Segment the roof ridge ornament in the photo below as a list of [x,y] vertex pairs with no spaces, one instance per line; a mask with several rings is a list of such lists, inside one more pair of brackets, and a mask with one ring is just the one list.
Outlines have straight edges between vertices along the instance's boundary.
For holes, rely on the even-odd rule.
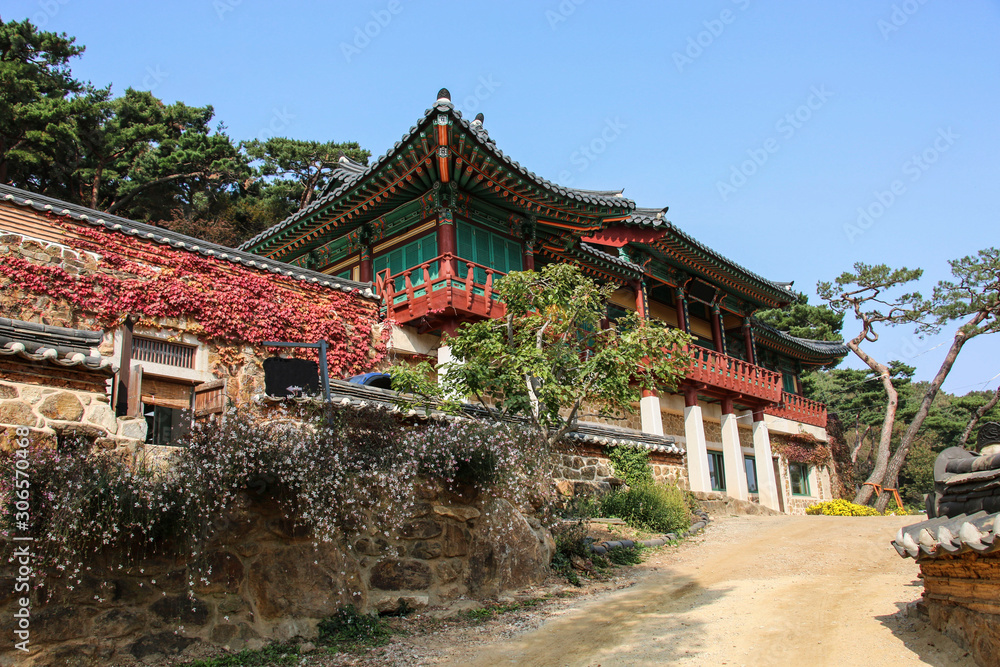
[[451,104],[451,96],[450,91],[446,88],[441,88],[438,93],[437,102],[438,104],[447,103]]

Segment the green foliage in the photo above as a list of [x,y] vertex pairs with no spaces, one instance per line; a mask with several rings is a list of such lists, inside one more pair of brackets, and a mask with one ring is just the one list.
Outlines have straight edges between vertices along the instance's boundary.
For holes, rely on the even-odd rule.
[[612,465],[615,475],[623,480],[630,486],[635,486],[653,483],[653,472],[649,460],[649,450],[634,446],[612,446],[604,448]]
[[273,643],[263,648],[254,650],[246,649],[237,653],[181,663],[181,667],[268,667],[282,665],[294,665],[299,664],[300,656],[298,645]]
[[[575,425],[585,405],[609,414],[622,416],[640,398],[642,389],[670,390],[683,378],[692,357],[685,347],[691,339],[687,334],[650,321],[641,321],[633,314],[618,321],[613,327],[601,329],[614,284],[600,286],[582,273],[578,266],[567,264],[548,264],[540,271],[513,272],[499,281],[498,298],[506,304],[506,317],[462,325],[456,337],[447,340],[456,361],[437,370],[444,373],[443,390],[436,395],[470,397],[502,414],[521,416],[552,445]],[[434,391],[428,382],[423,390]]]
[[865,505],[861,505],[841,499],[818,503],[807,508],[806,513],[810,515],[853,516],[881,516],[880,512],[873,508]]
[[317,627],[319,634],[317,643],[345,649],[351,649],[380,646],[388,642],[393,632],[388,623],[376,614],[360,614],[352,604],[339,609],[331,616],[320,621]]
[[644,548],[640,544],[630,548],[624,547],[608,550],[604,557],[613,564],[623,566],[640,564],[643,560],[643,552]]
[[675,486],[660,484],[647,484],[609,493],[602,497],[601,504],[604,515],[621,518],[631,527],[656,533],[683,532],[690,526],[690,518],[684,493]]
[[341,155],[365,164],[370,154],[353,142],[326,142],[276,138],[239,142],[226,135],[224,126],[210,127],[215,112],[211,106],[193,107],[180,102],[166,104],[150,92],[127,89],[121,96],[113,97],[110,86],[100,88],[74,79],[68,61],[84,53],[71,36],[40,31],[28,21],[0,23],[0,181],[86,206],[163,226],[210,241],[234,246],[284,218],[309,202],[330,183]]
[[791,304],[783,308],[758,311],[755,317],[779,330],[800,338],[829,341],[841,341],[844,313],[835,311],[824,305],[810,305],[806,293],[799,293]]
[[515,601],[510,603],[492,602],[488,602],[482,607],[478,609],[468,610],[462,614],[465,618],[477,622],[485,622],[507,613],[522,611],[536,607],[548,599],[548,597],[541,597]]
[[924,494],[932,493],[934,488],[934,465],[939,451],[935,451],[926,437],[922,437],[915,442],[910,451],[899,478],[899,492],[905,503],[911,505],[924,506]]
[[581,585],[581,581],[573,566],[574,557],[585,560],[591,558],[592,553],[590,547],[591,541],[587,534],[587,525],[582,520],[558,525],[552,531],[556,546],[550,566],[554,570],[566,578],[568,582],[576,586]]

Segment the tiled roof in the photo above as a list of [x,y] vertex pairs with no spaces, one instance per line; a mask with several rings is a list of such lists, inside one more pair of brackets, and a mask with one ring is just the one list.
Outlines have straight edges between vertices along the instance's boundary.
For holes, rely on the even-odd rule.
[[[407,417],[423,420],[431,419],[452,421],[461,417],[446,414],[438,409],[411,408],[406,414],[397,404],[399,395],[396,391],[331,379],[330,384],[331,403],[355,407],[376,406],[402,413]],[[590,422],[580,422],[575,431],[567,435],[570,439],[611,446],[635,446],[654,451],[681,454],[685,452],[672,437],[658,436],[620,427]],[[292,399],[262,396],[258,400],[270,403],[279,403],[289,401],[304,403],[314,403],[318,400],[314,397]],[[484,408],[466,403],[464,410],[468,415],[482,417],[489,414]],[[509,421],[523,421],[515,418]]]
[[525,168],[497,148],[480,122],[465,120],[459,110],[455,109],[450,100],[442,98],[420,118],[414,126],[388,151],[377,158],[361,172],[354,169],[349,173],[345,170],[336,172],[344,180],[307,206],[242,244],[240,248],[245,249],[253,247],[261,241],[307,217],[334,202],[353,187],[381,169],[395,158],[396,154],[441,114],[449,116],[456,125],[467,130],[469,135],[490,155],[541,188],[566,198],[589,204],[629,210],[636,208],[634,202],[622,196],[622,190],[585,190],[564,187],[541,177]]
[[925,521],[900,529],[891,544],[901,556],[923,559],[967,553],[988,553],[1000,550],[1000,541],[996,538],[1000,530],[1000,512],[987,514],[984,510],[973,514],[963,514],[953,517],[941,517]]
[[303,269],[235,249],[204,241],[162,228],[116,216],[5,185],[0,185],[0,202],[7,202],[64,217],[138,238],[148,240],[211,258],[218,259],[284,276],[309,283],[346,292],[357,292],[363,297],[376,300],[370,283],[357,282]]
[[626,225],[633,225],[638,227],[665,231],[685,243],[709,255],[737,272],[742,273],[756,280],[788,297],[792,296],[790,283],[769,280],[735,262],[702,243],[682,230],[664,217],[667,207],[659,209],[653,208],[638,208],[622,223]]
[[756,318],[752,318],[752,323],[755,330],[767,334],[804,352],[824,357],[843,357],[849,353],[849,348],[841,342],[813,340],[796,337],[780,330]]
[[112,359],[95,353],[94,349],[101,344],[104,334],[100,331],[88,331],[59,327],[4,318],[0,318],[0,356],[18,356],[33,361],[44,362],[63,367],[82,367],[88,370],[99,371],[110,376],[117,370]]

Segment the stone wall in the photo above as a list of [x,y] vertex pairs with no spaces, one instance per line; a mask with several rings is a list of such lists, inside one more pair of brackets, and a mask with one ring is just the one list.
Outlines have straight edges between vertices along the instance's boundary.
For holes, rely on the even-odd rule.
[[0,380],[0,449],[9,450],[17,426],[27,426],[31,431],[30,439],[34,443],[55,448],[60,438],[76,436],[84,438],[103,448],[136,447],[146,438],[146,423],[144,419],[117,419],[106,393],[61,388]]
[[969,553],[955,556],[943,555],[919,561],[924,587],[923,602],[933,627],[947,635],[971,653],[978,665],[1000,665],[1000,553],[982,554]]
[[[167,556],[146,559],[126,569],[108,571],[109,559],[96,560],[80,585],[68,590],[56,572],[45,575],[48,586],[32,594],[31,629],[32,658],[25,660],[8,642],[0,646],[0,663],[53,667],[74,664],[108,664],[127,655],[141,660],[165,656],[181,660],[185,652],[210,644],[235,650],[273,639],[314,638],[318,621],[349,603],[363,611],[396,609],[401,598],[413,609],[463,596],[483,598],[539,582],[547,575],[555,542],[535,518],[526,517],[504,500],[469,497],[444,491],[440,486],[428,483],[419,488],[416,506],[397,537],[367,536],[316,545],[310,535],[284,518],[275,503],[245,500],[241,508],[223,519],[224,530],[209,544],[198,564]],[[0,574],[0,609],[3,634],[13,637],[13,570],[7,565]]]
[[[577,483],[583,483],[588,486],[605,490],[609,489],[608,480],[615,477],[612,465],[602,446],[587,444],[576,444],[570,451],[560,454],[560,463],[553,472],[553,478],[558,482],[565,482],[559,486],[565,491]],[[688,480],[686,466],[682,455],[651,451],[649,459],[655,481],[666,484],[673,484],[683,489],[688,489]]]

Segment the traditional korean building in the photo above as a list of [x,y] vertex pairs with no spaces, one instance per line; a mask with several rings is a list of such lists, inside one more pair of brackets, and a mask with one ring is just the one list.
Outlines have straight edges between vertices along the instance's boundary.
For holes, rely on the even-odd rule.
[[[460,323],[502,316],[504,306],[495,299],[496,282],[510,271],[538,268],[550,262],[574,262],[593,278],[618,285],[607,317],[612,320],[630,310],[690,333],[698,343],[698,358],[676,395],[645,394],[631,426],[650,434],[671,436],[686,447],[687,485],[696,492],[720,491],[739,499],[757,498],[765,506],[784,511],[800,511],[817,500],[833,497],[830,459],[800,456],[803,450],[819,451],[827,441],[825,406],[801,396],[800,374],[807,368],[835,363],[848,352],[842,344],[793,338],[754,319],[754,311],[785,306],[795,298],[788,284],[768,280],[710,249],[666,219],[667,208],[640,208],[620,191],[590,191],[564,187],[537,176],[500,151],[483,126],[483,114],[468,122],[455,107],[444,89],[431,109],[386,153],[366,167],[343,158],[329,186],[309,205],[240,247],[265,258],[345,279],[375,283],[387,318],[395,322],[392,345],[399,354],[449,356],[446,338]],[[797,451],[793,461],[780,452]]]

